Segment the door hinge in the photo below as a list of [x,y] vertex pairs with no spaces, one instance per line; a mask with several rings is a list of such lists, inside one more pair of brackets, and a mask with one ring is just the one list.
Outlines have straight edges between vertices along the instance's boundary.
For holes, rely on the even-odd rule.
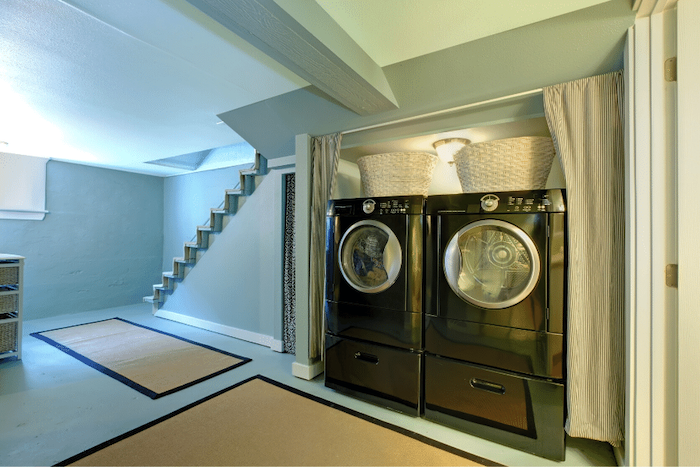
[[665,273],[666,281],[666,286],[674,288],[678,288],[678,264],[668,264],[666,267],[666,275]]
[[665,80],[669,82],[673,82],[677,81],[677,57],[671,57],[664,62],[664,74]]

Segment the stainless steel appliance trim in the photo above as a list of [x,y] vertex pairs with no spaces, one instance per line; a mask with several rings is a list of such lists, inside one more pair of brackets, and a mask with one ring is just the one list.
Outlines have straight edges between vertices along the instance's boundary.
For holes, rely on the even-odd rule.
[[[443,266],[445,275],[450,288],[462,299],[477,306],[488,309],[501,309],[510,307],[524,300],[534,289],[539,279],[541,267],[537,248],[531,238],[520,228],[510,223],[495,219],[484,219],[467,224],[452,236],[445,249]],[[492,303],[476,299],[465,292],[458,286],[462,256],[458,243],[460,236],[471,230],[480,227],[493,227],[505,231],[518,239],[524,246],[532,262],[532,270],[527,284],[519,294],[507,300]]]
[[[387,226],[383,223],[373,220],[362,220],[352,225],[345,233],[340,241],[338,251],[338,259],[340,272],[349,285],[360,292],[373,294],[381,292],[392,286],[395,282],[400,272],[402,264],[402,251],[401,246],[394,232]],[[388,266],[387,271],[387,280],[375,287],[365,287],[352,280],[348,275],[346,268],[351,267],[347,260],[344,248],[345,242],[356,229],[371,226],[378,228],[388,235],[389,238],[383,252],[383,263]]]

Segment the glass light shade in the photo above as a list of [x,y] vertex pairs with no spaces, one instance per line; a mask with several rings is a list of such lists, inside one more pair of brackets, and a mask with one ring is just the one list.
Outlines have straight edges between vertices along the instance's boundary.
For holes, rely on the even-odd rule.
[[460,138],[450,138],[439,140],[433,143],[433,147],[437,152],[439,158],[445,162],[452,163],[454,154],[464,146],[470,143],[470,139]]

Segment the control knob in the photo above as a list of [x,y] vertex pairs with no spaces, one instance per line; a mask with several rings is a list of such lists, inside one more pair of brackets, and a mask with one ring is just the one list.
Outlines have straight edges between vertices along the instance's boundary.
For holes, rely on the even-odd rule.
[[499,203],[499,199],[496,195],[492,194],[487,194],[480,199],[481,203],[481,206],[483,210],[488,212],[493,211],[497,209]]

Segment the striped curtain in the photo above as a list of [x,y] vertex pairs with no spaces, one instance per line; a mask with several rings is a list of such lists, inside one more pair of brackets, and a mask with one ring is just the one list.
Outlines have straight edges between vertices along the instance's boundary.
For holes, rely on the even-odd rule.
[[311,220],[310,273],[310,305],[309,328],[309,357],[312,359],[323,356],[324,328],[324,306],[326,219],[327,206],[333,190],[338,165],[342,135],[339,133],[312,138],[312,195]]
[[625,343],[623,316],[624,312],[624,257],[625,251],[624,228],[624,138],[622,120],[623,78],[621,71],[544,88],[545,114],[563,170],[567,188],[569,260],[567,399],[568,411],[566,430],[570,436],[594,439],[619,445],[624,436],[625,369],[624,365]]

